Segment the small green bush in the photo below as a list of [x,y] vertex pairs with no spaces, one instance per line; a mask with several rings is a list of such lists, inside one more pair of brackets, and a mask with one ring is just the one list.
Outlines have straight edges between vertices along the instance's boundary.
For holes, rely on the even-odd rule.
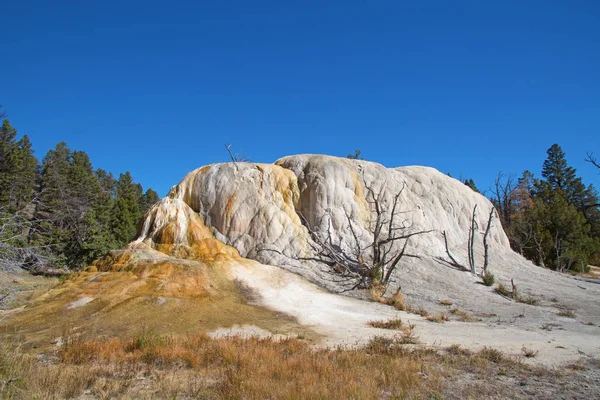
[[507,288],[501,283],[495,288],[495,290],[496,292],[501,295],[511,298],[513,298],[513,292]]
[[490,272],[487,272],[483,275],[482,280],[484,284],[484,285],[488,286],[488,287],[493,285],[495,282],[495,278],[494,274]]

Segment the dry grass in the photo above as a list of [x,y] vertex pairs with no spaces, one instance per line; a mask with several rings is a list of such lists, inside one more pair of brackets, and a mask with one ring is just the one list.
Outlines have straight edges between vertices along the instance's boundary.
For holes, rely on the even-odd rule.
[[369,321],[368,324],[369,325],[375,328],[386,329],[400,330],[403,326],[402,320],[399,318],[395,318],[393,319],[382,321]]
[[572,318],[576,318],[576,316],[574,312],[570,310],[563,310],[559,312],[558,311],[557,315],[563,317]]
[[536,305],[539,303],[538,299],[531,296],[523,296],[519,295],[517,289],[516,284],[515,286],[513,281],[513,288],[514,289],[510,290],[505,286],[501,283],[495,288],[495,292],[507,298],[512,299],[520,303],[532,305]]
[[[182,397],[227,399],[238,398],[370,398],[383,396],[395,398],[435,396],[442,389],[443,381],[441,374],[424,366],[419,355],[400,348],[407,340],[403,334],[391,339],[374,338],[365,349],[314,349],[297,339],[275,340],[254,338],[244,339],[234,337],[214,339],[202,334],[176,338],[146,332],[131,340],[83,341],[75,340],[67,343],[50,362],[40,363],[35,358],[14,350],[3,349],[1,353],[0,385],[0,398],[68,398],[80,395],[87,389],[99,398],[169,398]],[[429,376],[426,381],[421,375],[425,373]]]
[[373,300],[380,303],[390,305],[399,310],[404,311],[407,307],[405,303],[404,296],[400,288],[397,289],[393,296],[388,298],[384,296],[385,291],[385,287],[381,284],[374,284],[370,289],[370,295]]
[[407,325],[403,324],[400,318],[383,321],[371,321],[367,324],[377,328],[399,330],[403,331],[392,338],[388,338],[380,337],[374,338],[369,346],[371,346],[375,343],[387,342],[389,346],[393,346],[409,344],[418,344],[418,337],[415,333],[415,329],[416,325],[408,323]]
[[508,288],[501,283],[495,288],[495,292],[505,297],[512,298],[514,297],[513,291],[508,289]]
[[449,310],[450,314],[454,315],[458,317],[457,320],[463,322],[472,322],[476,320],[476,319],[471,316],[468,312],[458,309],[458,307],[454,307]]
[[[316,349],[297,339],[276,340],[255,338],[244,339],[235,337],[212,339],[203,333],[178,337],[160,335],[148,330],[131,339],[83,340],[74,336],[65,338],[65,345],[58,350],[41,356],[24,353],[21,348],[10,348],[5,344],[0,345],[0,398],[26,399],[35,398],[69,398],[83,396],[90,398],[148,399],[159,398],[257,399],[270,398],[313,398],[318,399],[341,398],[363,399],[386,398],[512,398],[522,396],[522,381],[532,378],[537,382],[555,382],[542,392],[549,397],[561,395],[563,381],[575,382],[580,388],[588,383],[578,372],[590,368],[587,363],[574,366],[569,373],[528,366],[490,347],[474,352],[455,345],[440,351],[405,345],[416,342],[413,324],[392,337],[375,337],[363,348]],[[528,395],[536,394],[531,387]]]
[[502,362],[504,360],[504,356],[502,352],[496,349],[488,347],[484,347],[483,349],[479,351],[478,356],[481,358],[491,362],[498,363]]
[[536,305],[540,302],[537,299],[531,296],[527,296],[521,297],[523,296],[518,296],[516,299],[516,301],[522,303],[532,305]]
[[415,308],[411,306],[406,306],[404,310],[404,311],[414,314],[419,315],[422,317],[427,317],[429,314],[429,312],[422,307],[416,308]]
[[458,355],[467,356],[472,354],[471,350],[461,348],[459,344],[455,344],[450,346],[449,346],[446,350],[448,354],[454,355]]
[[555,327],[559,327],[561,326],[560,324],[552,323],[545,323],[541,325],[540,328],[541,329],[549,331],[552,331]]
[[527,348],[528,347],[523,346],[521,350],[522,354],[527,358],[533,358],[537,356],[539,352],[539,351]]
[[[405,299],[403,294],[399,287],[392,297],[384,297],[385,287],[380,284],[375,284],[370,289],[370,295],[373,300],[380,303],[390,305],[394,307],[399,310],[418,315],[422,317],[427,317],[430,313],[422,307],[416,308],[410,305],[406,304]],[[449,300],[446,300],[449,301],[451,305],[453,303]]]
[[428,321],[438,323],[443,323],[450,320],[449,319],[448,316],[442,313],[438,314],[440,315],[428,315],[426,318]]

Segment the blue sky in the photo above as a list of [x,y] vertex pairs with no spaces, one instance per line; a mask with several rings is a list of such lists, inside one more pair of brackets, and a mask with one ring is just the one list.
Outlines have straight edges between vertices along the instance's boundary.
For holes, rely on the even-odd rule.
[[225,142],[257,162],[272,162],[286,154],[321,153],[344,156],[360,148],[365,158],[389,166],[428,165],[458,177],[472,177],[481,189],[489,187],[498,171],[519,174],[527,168],[539,176],[546,149],[558,142],[584,182],[600,187],[600,174],[583,160],[588,150],[600,154],[600,1],[339,1],[245,1],[195,2],[116,1],[18,1],[3,3],[1,48],[4,55],[0,67],[0,99],[14,127],[31,137],[39,159],[59,141],[66,141],[72,149],[87,151],[96,167],[118,172],[129,170],[137,181],[163,195],[189,171],[206,164],[228,160]]

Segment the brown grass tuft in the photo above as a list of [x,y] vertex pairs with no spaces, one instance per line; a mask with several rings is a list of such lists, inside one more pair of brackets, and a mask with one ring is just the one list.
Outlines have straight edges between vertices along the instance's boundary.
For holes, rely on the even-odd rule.
[[504,356],[502,352],[496,349],[488,347],[485,347],[482,349],[477,353],[476,353],[479,358],[496,363],[500,363],[504,360]]
[[576,316],[574,312],[570,310],[563,310],[559,312],[558,311],[557,315],[563,317],[571,318],[575,318]]
[[394,307],[399,310],[403,311],[407,309],[404,298],[403,294],[400,287],[398,288],[392,297],[388,298],[384,297],[385,289],[384,285],[378,284],[373,284],[370,289],[370,295],[373,300],[380,303],[390,305]]
[[537,356],[539,352],[540,351],[535,351],[526,347],[525,348],[524,344],[521,350],[522,354],[527,358],[533,358]]
[[403,325],[402,320],[399,318],[395,318],[390,320],[382,321],[369,321],[368,324],[369,325],[376,328],[385,329],[391,329],[398,330],[402,329]]
[[465,322],[471,322],[475,321],[475,317],[474,319],[468,312],[458,309],[458,307],[453,307],[448,311],[452,314],[458,316],[458,321]]
[[448,316],[442,313],[438,314],[440,315],[430,315],[426,317],[427,320],[431,322],[439,323],[443,323],[450,320],[449,319]]

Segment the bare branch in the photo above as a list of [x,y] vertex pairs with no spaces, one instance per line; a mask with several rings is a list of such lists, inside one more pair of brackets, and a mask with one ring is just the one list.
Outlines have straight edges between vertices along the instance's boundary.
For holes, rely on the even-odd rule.
[[467,268],[462,265],[463,264],[458,263],[452,254],[449,249],[448,244],[447,238],[446,231],[443,231],[443,235],[444,239],[446,252],[448,256],[451,260],[453,265],[457,267],[459,267],[465,270],[467,270]]
[[596,158],[593,155],[593,153],[586,153],[587,157],[585,160],[585,161],[590,163],[597,168],[600,169],[600,162],[598,162]]
[[[384,196],[387,186],[384,182],[377,191],[369,185],[365,185],[366,199],[371,208],[372,217],[368,225],[370,235],[366,247],[360,244],[368,240],[361,236],[360,230],[347,209],[343,210],[347,222],[350,235],[350,243],[334,242],[332,232],[332,217],[331,210],[327,210],[325,215],[329,218],[326,232],[323,232],[323,222],[318,223],[322,230],[318,233],[302,214],[298,213],[303,223],[307,228],[312,239],[311,248],[316,257],[296,257],[301,261],[315,261],[328,266],[333,272],[345,277],[353,278],[356,282],[353,289],[361,287],[366,288],[377,282],[386,286],[392,281],[392,276],[403,258],[420,258],[407,252],[409,239],[415,236],[432,232],[432,230],[424,230],[402,234],[406,229],[411,227],[407,223],[410,219],[404,219],[398,227],[397,216],[412,211],[400,211],[399,201],[405,186],[405,182],[398,192],[393,195],[391,205]],[[396,246],[395,243],[404,240],[402,246]],[[370,248],[371,255],[362,252]]]

